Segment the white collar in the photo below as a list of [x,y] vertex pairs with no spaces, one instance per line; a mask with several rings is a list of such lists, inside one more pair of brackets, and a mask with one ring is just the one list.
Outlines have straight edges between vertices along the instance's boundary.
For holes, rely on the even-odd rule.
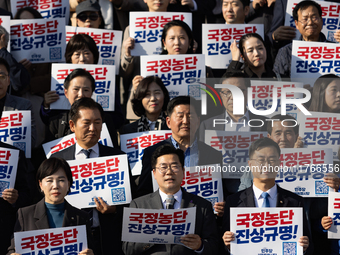
[[[276,197],[277,193],[277,185],[275,184],[272,188],[266,191],[269,195],[270,198],[272,199]],[[264,191],[263,191],[258,188],[253,184],[252,186],[253,188],[254,194],[257,200],[261,198],[261,196]]]
[[[92,147],[87,150],[92,149],[92,151],[98,155],[99,155],[99,146],[97,142],[93,147]],[[83,148],[77,143],[76,142],[75,155],[81,154],[79,153],[83,153],[81,151]]]
[[[174,194],[173,195],[175,199],[178,203],[181,203],[182,197],[182,191],[180,187],[179,191],[178,191]],[[167,194],[166,194],[159,189],[159,193],[161,198],[162,203],[164,203],[167,197]]]

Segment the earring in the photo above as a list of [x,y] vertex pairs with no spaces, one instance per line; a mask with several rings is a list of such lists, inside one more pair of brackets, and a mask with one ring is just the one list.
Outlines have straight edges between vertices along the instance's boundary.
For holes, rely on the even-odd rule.
[[166,47],[164,45],[163,49],[166,50]]

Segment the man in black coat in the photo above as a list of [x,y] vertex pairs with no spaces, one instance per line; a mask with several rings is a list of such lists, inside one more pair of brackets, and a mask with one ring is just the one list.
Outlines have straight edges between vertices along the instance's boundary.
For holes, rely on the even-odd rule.
[[[118,149],[102,145],[98,143],[100,137],[102,125],[103,110],[101,106],[90,98],[81,98],[73,103],[70,110],[70,119],[69,123],[71,131],[74,132],[77,140],[76,144],[69,147],[52,155],[52,157],[58,157],[67,160],[82,159],[108,156],[126,154]],[[111,254],[114,249],[117,254],[122,254],[121,245],[121,232],[122,210],[122,206],[109,206],[100,198],[95,199],[96,207],[89,213],[93,214],[94,223],[99,221],[99,224],[92,225],[92,230],[95,240],[96,251],[102,251],[98,254]]]
[[[169,144],[177,149],[183,150],[185,155],[185,167],[212,164],[222,164],[222,153],[209,146],[202,142],[198,141],[196,134],[199,124],[199,119],[198,115],[199,109],[196,100],[188,96],[180,96],[171,100],[168,105],[167,111],[168,115],[167,120],[167,124],[172,132],[172,136],[166,140],[165,140],[145,149],[142,161],[142,169],[137,190],[137,197],[145,195],[153,192],[152,179],[151,174],[152,170],[151,163],[151,156],[158,147],[165,144]],[[219,202],[214,206],[221,206],[224,202]]]

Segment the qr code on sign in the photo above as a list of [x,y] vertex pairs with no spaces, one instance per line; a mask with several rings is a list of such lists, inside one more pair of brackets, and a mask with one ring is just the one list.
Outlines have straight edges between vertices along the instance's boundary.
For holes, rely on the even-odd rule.
[[181,243],[180,240],[181,236],[175,236],[174,239],[174,243]]
[[4,190],[9,188],[9,184],[11,183],[4,181],[0,181],[0,193],[1,195]]
[[320,195],[324,195],[328,194],[329,190],[329,188],[325,182],[323,181],[315,181],[315,194]]
[[215,203],[218,202],[218,198],[217,197],[213,197],[211,198],[205,198],[207,201],[208,199],[209,203],[210,201],[213,207]]
[[109,108],[109,96],[97,96],[97,101],[105,110],[105,108]]
[[188,95],[194,97],[196,99],[200,99],[201,96],[200,85],[188,85]]
[[50,48],[50,60],[61,60],[62,58],[62,48],[60,47],[53,47],[55,48]]
[[334,33],[336,33],[332,31],[328,31],[328,36],[327,40],[333,42],[337,42],[335,38],[334,37]]
[[112,202],[125,202],[126,200],[125,192],[125,188],[118,188],[114,189],[111,189],[112,197]]
[[14,146],[19,149],[25,152],[26,150],[26,142],[14,142],[13,145]]
[[298,243],[294,242],[283,242],[283,255],[296,255],[297,253],[297,248],[296,244]]

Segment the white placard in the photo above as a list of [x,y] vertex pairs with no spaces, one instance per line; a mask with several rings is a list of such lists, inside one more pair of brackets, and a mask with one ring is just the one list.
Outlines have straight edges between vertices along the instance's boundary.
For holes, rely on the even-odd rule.
[[19,157],[19,150],[4,148],[5,147],[0,147],[0,163],[1,167],[0,178],[0,197],[2,196],[2,192],[6,189],[14,188],[17,173],[17,169]]
[[331,239],[340,239],[340,193],[336,192],[330,192],[328,196],[328,214],[332,219],[332,224],[329,230],[328,231],[328,238]]

